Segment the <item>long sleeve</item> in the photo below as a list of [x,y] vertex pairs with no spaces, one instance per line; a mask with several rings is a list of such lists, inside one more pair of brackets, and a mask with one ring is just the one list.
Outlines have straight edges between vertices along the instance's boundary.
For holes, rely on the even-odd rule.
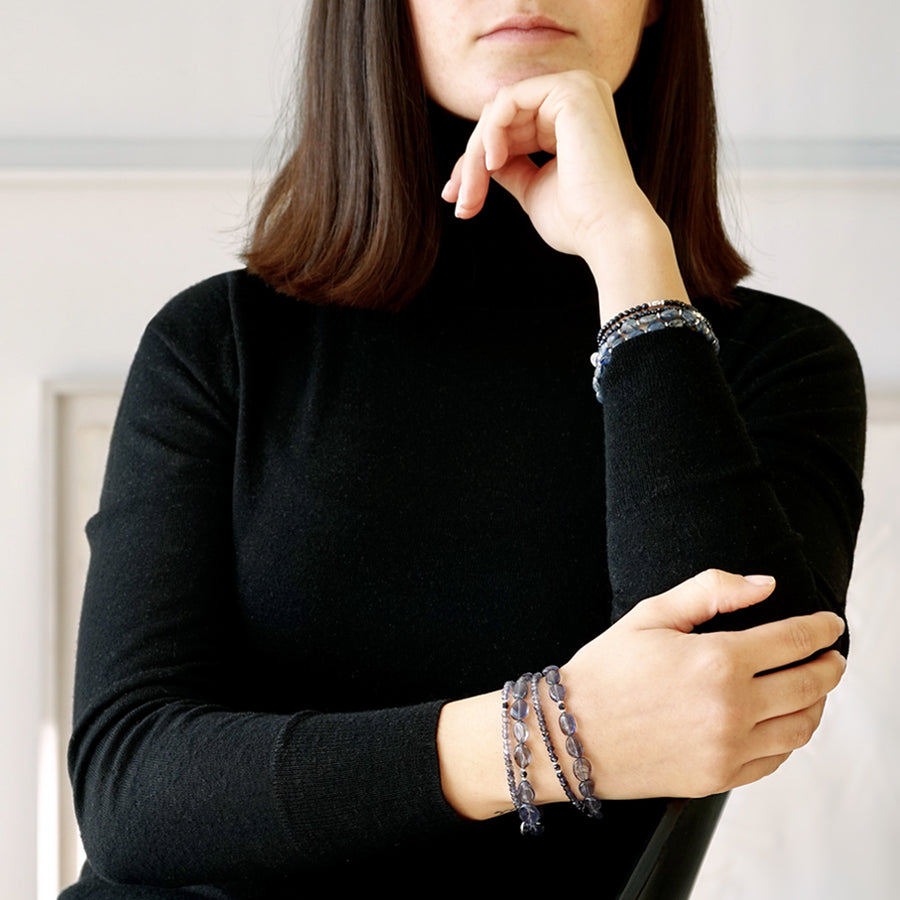
[[[596,303],[585,290],[573,290],[566,306],[554,296],[556,258],[535,257],[535,274],[544,278],[526,302],[499,291],[466,295],[443,270],[417,308],[398,316],[311,306],[279,295],[243,271],[209,280],[173,300],[150,324],[135,358],[115,428],[99,512],[89,524],[91,559],[79,640],[70,770],[90,867],[109,881],[169,886],[212,885],[226,898],[296,896],[311,868],[352,869],[359,882],[417,859],[422,872],[463,857],[475,868],[523,851],[514,821],[462,822],[444,802],[434,741],[442,700],[493,690],[520,672],[567,659],[629,605],[707,566],[769,572],[780,579],[771,617],[806,608],[841,608],[860,505],[862,394],[855,358],[838,329],[806,307],[747,292],[739,310],[711,317],[724,346],[719,361],[696,335],[650,335],[616,351],[602,408],[593,399],[587,362],[596,329]],[[616,803],[595,830],[567,805],[548,808],[544,850],[586,858],[602,845],[606,860],[600,895],[614,895],[659,817],[659,805]]]
[[[440,703],[430,702],[392,710],[325,715],[311,711],[274,712],[251,686],[236,594],[233,507],[241,373],[226,302],[210,302],[209,290],[181,304],[178,318],[164,312],[146,331],[130,374],[114,433],[100,509],[88,526],[92,554],[79,638],[75,725],[69,760],[85,845],[94,870],[114,881],[172,885],[281,874],[342,856],[353,846],[378,847],[414,830],[425,830],[455,820],[440,794],[433,737]],[[296,680],[327,683],[333,673],[297,666]]]
[[821,609],[842,612],[862,506],[861,482],[866,402],[858,360],[846,337],[825,316],[785,300],[738,291],[739,308],[709,312],[722,343],[721,360],[699,336],[686,332],[653,334],[617,349],[605,383],[608,551],[616,617],[643,597],[660,592],[706,567],[774,575],[779,583],[773,596],[757,608],[720,618],[709,626],[733,628]]

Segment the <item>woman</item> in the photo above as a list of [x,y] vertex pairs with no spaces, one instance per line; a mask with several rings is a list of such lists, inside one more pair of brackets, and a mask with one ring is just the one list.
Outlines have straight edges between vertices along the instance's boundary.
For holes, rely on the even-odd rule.
[[[841,614],[859,517],[864,397],[856,356],[834,324],[799,304],[734,287],[747,269],[724,236],[715,201],[715,128],[701,2],[388,0],[312,4],[301,136],[266,199],[247,253],[248,268],[190,288],[149,325],[130,375],[110,454],[100,513],[88,525],[93,551],[80,636],[71,773],[90,864],[70,896],[294,896],[324,869],[355,885],[425,875],[431,884],[463,885],[522,856],[574,867],[601,896],[616,896],[660,817],[663,796],[704,797],[764,777],[810,737],[844,668]],[[544,748],[537,706],[546,713],[546,739],[562,752],[569,723],[550,714],[552,669],[522,690],[528,710],[515,709],[507,680],[558,661],[584,754],[560,765],[577,802],[571,804]],[[605,322],[595,375],[598,405],[587,364]],[[543,836],[527,846],[518,820]]]

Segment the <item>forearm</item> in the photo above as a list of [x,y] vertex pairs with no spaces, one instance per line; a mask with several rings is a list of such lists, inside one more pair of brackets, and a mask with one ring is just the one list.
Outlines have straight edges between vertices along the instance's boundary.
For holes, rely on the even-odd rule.
[[864,407],[858,367],[845,339],[831,325],[796,328],[773,338],[754,325],[741,321],[742,334],[726,337],[718,361],[710,346],[696,335],[684,332],[652,334],[618,347],[604,377],[608,547],[615,616],[620,616],[635,603],[707,567],[774,575],[779,583],[774,597],[751,613],[734,617],[733,626],[822,609],[841,611],[861,504],[859,484]]
[[279,715],[228,710],[195,701],[161,697],[173,689],[162,683],[160,689],[126,690],[109,704],[101,699],[80,712],[70,754],[76,802],[87,852],[95,870],[111,881],[172,886],[253,877],[261,878],[335,863],[350,857],[376,853],[412,836],[452,828],[456,820],[441,798],[434,746],[438,704],[360,713]]

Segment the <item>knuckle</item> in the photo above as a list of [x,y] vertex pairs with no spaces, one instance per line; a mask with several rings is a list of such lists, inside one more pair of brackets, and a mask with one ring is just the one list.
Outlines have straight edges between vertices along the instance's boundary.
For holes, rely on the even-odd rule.
[[697,583],[705,590],[711,594],[717,595],[723,592],[727,586],[728,573],[718,569],[708,569],[699,573],[696,577]]
[[793,619],[787,623],[787,630],[786,639],[791,649],[797,654],[796,659],[803,659],[816,648],[813,628],[807,618]]
[[796,690],[797,696],[800,702],[804,707],[813,704],[823,695],[823,691],[817,678],[805,667],[797,671],[796,680]]
[[812,715],[802,715],[794,725],[791,746],[796,749],[804,746],[809,742],[816,730],[818,722]]
[[491,101],[489,101],[486,107],[495,110],[500,109],[511,103],[515,103],[515,84],[504,85],[499,88]]
[[579,87],[591,87],[595,86],[599,80],[586,70],[578,69],[569,71],[566,75],[565,80]]
[[732,683],[737,674],[737,660],[724,641],[716,640],[707,641],[699,656],[699,666],[703,675],[712,685],[720,686]]

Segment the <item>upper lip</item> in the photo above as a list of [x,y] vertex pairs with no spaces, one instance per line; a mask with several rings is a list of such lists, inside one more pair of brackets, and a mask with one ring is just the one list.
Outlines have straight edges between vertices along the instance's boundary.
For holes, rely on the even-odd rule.
[[543,16],[518,15],[509,18],[492,27],[484,33],[484,36],[505,30],[519,30],[552,29],[567,33],[572,33],[570,29],[566,28],[557,22],[547,17]]

